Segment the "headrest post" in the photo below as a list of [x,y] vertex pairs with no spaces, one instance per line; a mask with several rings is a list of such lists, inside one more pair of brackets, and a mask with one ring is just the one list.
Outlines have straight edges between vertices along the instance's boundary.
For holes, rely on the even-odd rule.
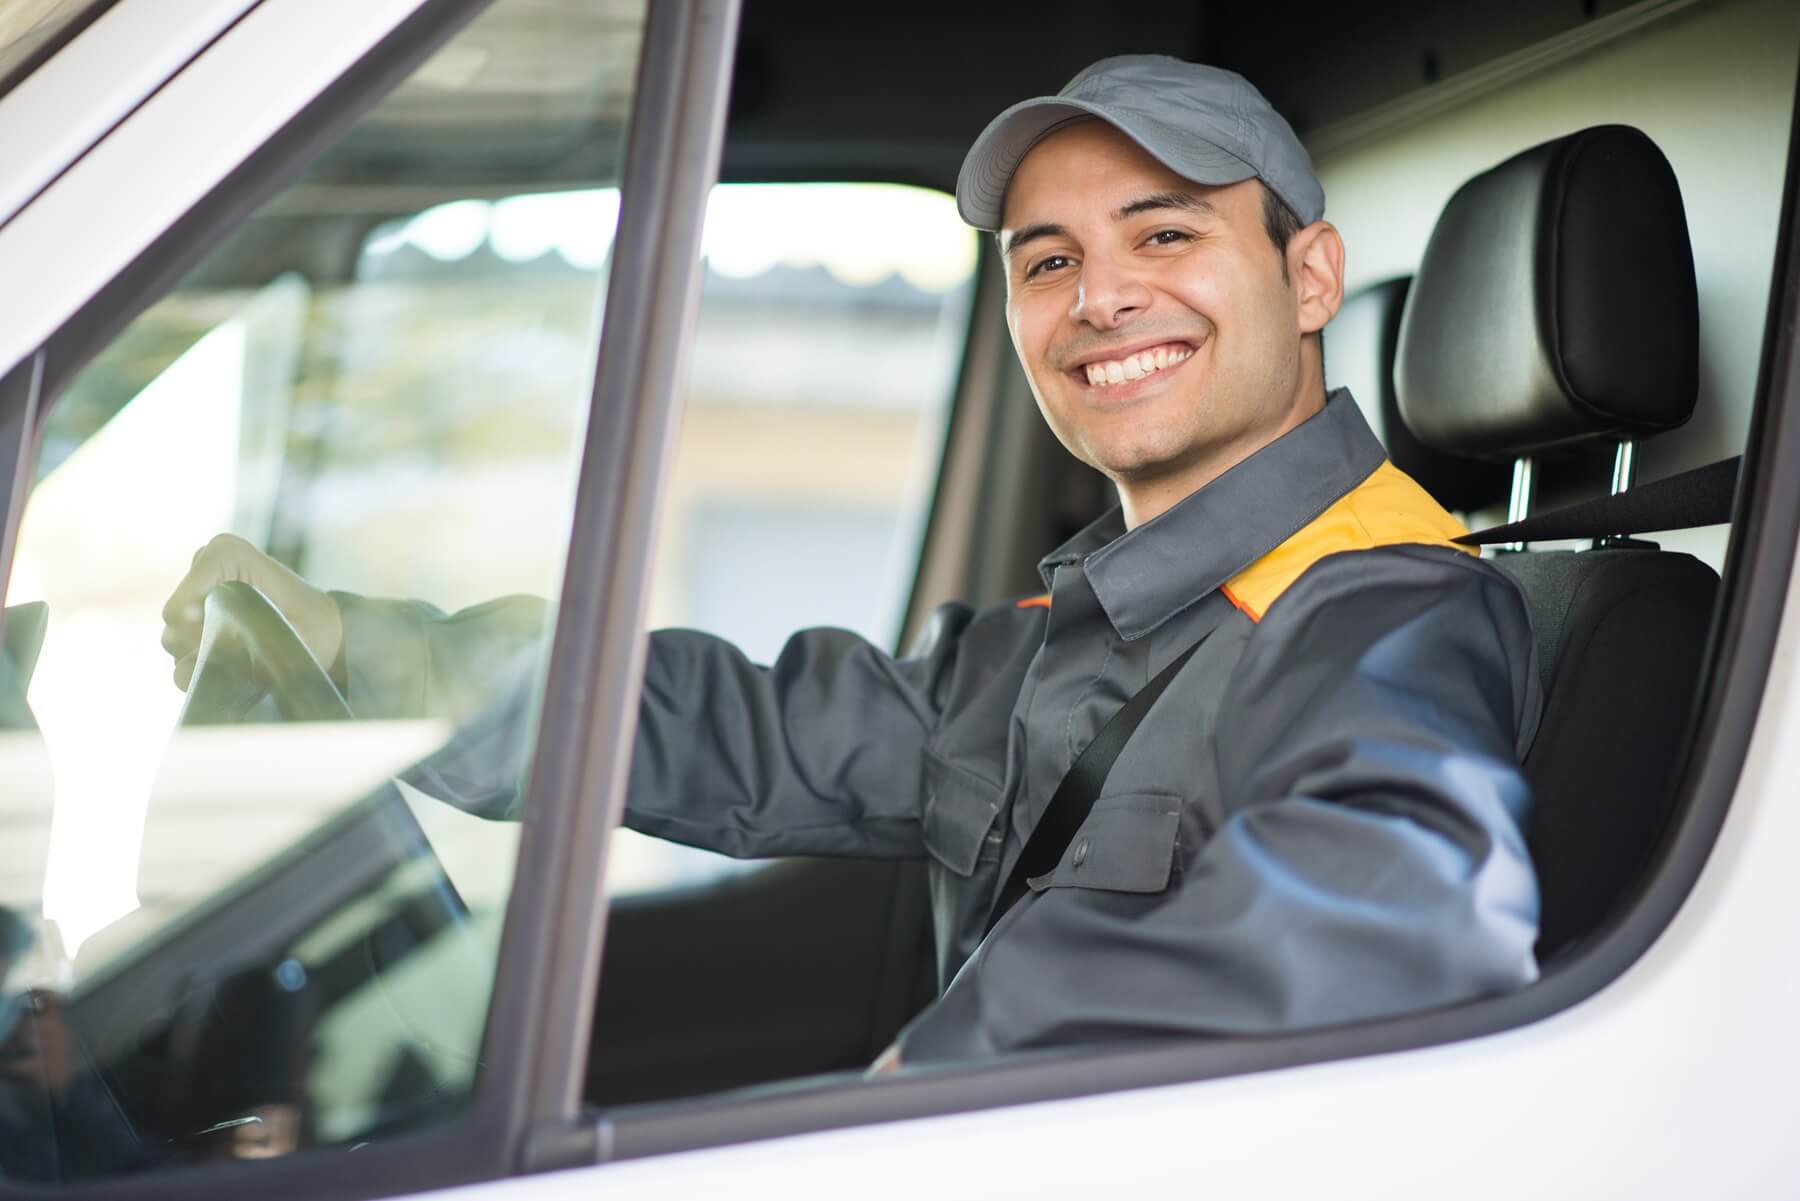
[[[1534,488],[1534,459],[1530,456],[1521,456],[1514,461],[1507,524],[1524,521],[1530,514]],[[1500,543],[1496,549],[1500,551],[1521,552],[1527,548],[1524,542]]]
[[1635,439],[1626,438],[1621,440],[1616,448],[1611,487],[1611,494],[1616,495],[1627,490],[1633,486],[1635,473]]
[[[1617,495],[1631,488],[1635,478],[1635,439],[1624,438],[1616,446],[1611,485],[1611,495]],[[1613,534],[1594,538],[1590,548],[1595,550],[1611,547],[1623,547],[1640,545],[1628,536]]]

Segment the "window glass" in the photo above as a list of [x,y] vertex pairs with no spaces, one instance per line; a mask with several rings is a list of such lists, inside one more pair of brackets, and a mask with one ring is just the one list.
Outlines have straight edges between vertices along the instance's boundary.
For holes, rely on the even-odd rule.
[[[350,1148],[456,1116],[471,1096],[519,835],[518,815],[553,597],[564,561],[643,13],[638,0],[569,6],[499,0],[121,334],[51,402],[6,594],[5,653],[0,658],[0,825],[0,1178],[55,1183],[205,1160],[270,1157],[306,1147]],[[542,196],[545,177],[581,182],[579,194]],[[447,616],[478,601],[482,622]]]
[[[718,186],[711,196],[703,238],[705,270],[683,420],[660,527],[650,625],[698,629],[727,638],[757,663],[771,663],[792,631],[811,626],[845,627],[890,650],[899,638],[938,468],[949,405],[968,327],[977,240],[944,192],[883,184],[813,183]],[[740,862],[620,828],[613,835],[607,885],[617,895],[705,883],[742,869]]]
[[[650,625],[700,629],[727,638],[760,663],[772,661],[788,633],[807,626],[841,626],[891,648],[904,617],[967,324],[977,246],[946,193],[885,184],[720,185],[713,190],[704,229],[702,295],[680,435],[659,535]],[[554,507],[561,478],[537,469],[533,448],[563,445],[570,411],[554,387],[576,346],[558,332],[579,328],[591,304],[588,272],[605,257],[620,198],[613,188],[453,201],[373,228],[359,255],[356,289],[338,309],[343,350],[378,387],[345,392],[310,446],[317,503],[290,502],[283,510],[309,522],[304,545],[277,531],[303,575],[365,594],[428,597],[446,611],[477,605],[503,593],[551,594],[563,531],[540,517]],[[439,435],[483,448],[479,472],[422,474],[378,508],[343,502],[390,452],[381,445],[388,391],[427,396],[449,414]],[[608,885],[617,896],[710,882],[753,865],[621,829],[612,841]],[[392,556],[387,549],[436,521],[472,533],[488,560],[472,572],[453,543],[443,555]],[[469,373],[452,348],[478,330],[494,373]],[[474,274],[487,280],[479,290],[460,286]]]

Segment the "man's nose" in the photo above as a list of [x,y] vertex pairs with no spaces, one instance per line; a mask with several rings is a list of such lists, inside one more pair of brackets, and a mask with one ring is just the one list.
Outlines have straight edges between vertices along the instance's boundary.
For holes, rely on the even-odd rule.
[[1093,257],[1083,263],[1075,298],[1069,314],[1072,319],[1100,329],[1116,329],[1147,308],[1150,302],[1149,290],[1128,266]]

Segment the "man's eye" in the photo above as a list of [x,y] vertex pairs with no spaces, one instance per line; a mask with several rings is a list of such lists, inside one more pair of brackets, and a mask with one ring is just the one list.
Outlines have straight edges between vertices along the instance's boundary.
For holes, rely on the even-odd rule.
[[1185,231],[1174,229],[1156,231],[1147,240],[1148,244],[1159,245],[1172,245],[1193,240],[1191,235]]
[[1030,265],[1025,272],[1025,278],[1029,280],[1046,270],[1058,270],[1070,264],[1070,260],[1067,256],[1057,255],[1050,255]]

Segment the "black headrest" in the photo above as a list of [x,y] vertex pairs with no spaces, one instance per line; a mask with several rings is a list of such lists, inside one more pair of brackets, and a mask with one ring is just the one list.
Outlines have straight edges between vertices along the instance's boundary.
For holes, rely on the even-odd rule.
[[1691,414],[1698,386],[1698,316],[1693,258],[1677,181],[1665,157],[1646,135],[1628,126],[1598,126],[1540,145],[1470,180],[1453,196],[1432,233],[1403,316],[1397,376],[1399,408],[1412,431],[1429,446],[1462,454],[1503,459],[1596,437],[1635,437],[1681,425]]
[[1429,448],[1414,436],[1400,417],[1394,383],[1395,358],[1403,309],[1411,277],[1402,277],[1368,286],[1347,297],[1326,331],[1325,369],[1331,387],[1347,387],[1359,403],[1394,465],[1411,477],[1447,509],[1469,511],[1506,500],[1510,474],[1506,466],[1456,456]]

